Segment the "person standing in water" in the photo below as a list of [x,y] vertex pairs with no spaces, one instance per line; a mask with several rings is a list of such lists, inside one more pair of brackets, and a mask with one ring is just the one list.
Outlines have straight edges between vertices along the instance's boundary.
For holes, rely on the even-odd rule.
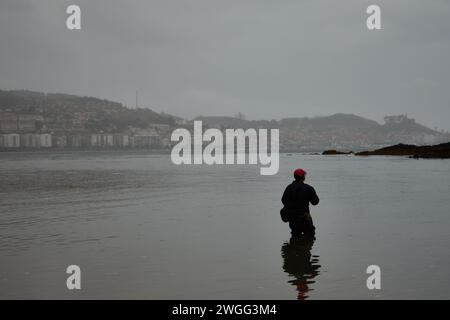
[[299,236],[304,235],[315,237],[315,227],[313,223],[309,208],[309,204],[316,205],[319,203],[319,198],[316,193],[315,189],[311,186],[305,183],[306,171],[302,169],[296,169],[294,172],[294,176],[295,180],[289,185],[286,188],[282,197],[282,202],[284,206],[283,210],[287,211],[289,225],[291,230],[292,236]]

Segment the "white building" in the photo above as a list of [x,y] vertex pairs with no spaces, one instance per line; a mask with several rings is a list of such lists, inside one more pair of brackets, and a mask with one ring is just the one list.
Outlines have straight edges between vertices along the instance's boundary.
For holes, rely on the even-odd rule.
[[123,136],[123,145],[124,147],[128,147],[130,144],[129,137],[130,136],[127,135]]
[[64,148],[67,147],[68,141],[67,136],[63,135],[52,135],[52,146],[60,148]]
[[129,142],[129,137],[128,135],[116,134],[114,135],[113,136],[113,143],[114,147],[129,147],[130,143]]
[[21,146],[24,148],[38,148],[40,145],[40,138],[38,135],[34,134],[23,134],[21,135],[20,136]]
[[19,148],[20,146],[20,135],[18,134],[5,134],[0,136],[0,147],[7,148]]
[[112,147],[113,145],[113,135],[107,134],[95,134],[91,136],[91,146],[94,147]]
[[130,145],[135,148],[151,148],[160,147],[161,145],[161,140],[159,135],[148,135],[143,134],[139,135],[134,135],[134,136],[130,138]]
[[112,147],[113,145],[113,135],[106,135],[105,138],[106,142],[106,146],[108,147]]
[[24,148],[49,148],[53,146],[52,139],[52,135],[47,133],[43,134],[21,134],[20,137],[20,146]]
[[96,147],[98,146],[100,141],[100,136],[102,135],[100,135],[94,134],[96,135],[91,135],[91,145],[92,147]]
[[52,147],[52,138],[51,134],[47,134],[47,133],[45,134],[41,134],[39,135],[40,143],[40,147],[44,148],[48,148]]

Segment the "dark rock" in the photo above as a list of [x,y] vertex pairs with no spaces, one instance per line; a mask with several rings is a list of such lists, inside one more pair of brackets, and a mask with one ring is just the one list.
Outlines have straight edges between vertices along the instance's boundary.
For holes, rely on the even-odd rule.
[[450,142],[442,144],[429,146],[421,146],[400,144],[383,148],[377,150],[371,151],[367,151],[356,153],[356,155],[361,156],[381,155],[386,156],[386,155],[399,156],[408,156],[411,158],[419,159],[420,158],[441,158],[443,159],[450,158]]
[[352,151],[348,152],[344,152],[335,150],[326,150],[321,154],[324,155],[346,155],[353,154],[353,152]]

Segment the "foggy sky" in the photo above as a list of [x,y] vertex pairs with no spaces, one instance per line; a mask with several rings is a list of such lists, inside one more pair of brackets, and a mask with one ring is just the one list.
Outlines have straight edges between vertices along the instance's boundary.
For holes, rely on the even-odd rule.
[[[250,119],[274,119],[332,114],[337,112],[352,113],[380,121],[384,115],[406,113],[429,126],[450,130],[450,0],[398,0],[394,1],[328,0],[157,0],[95,0],[54,1],[44,0],[0,0],[0,89],[26,89],[48,92],[61,92],[105,98],[134,106],[135,90],[139,90],[140,106],[189,118],[201,115],[233,115],[241,111]],[[366,9],[369,4],[379,4],[382,10],[382,31],[370,31],[365,27]],[[77,3],[82,9],[82,31],[66,30],[66,6]]]

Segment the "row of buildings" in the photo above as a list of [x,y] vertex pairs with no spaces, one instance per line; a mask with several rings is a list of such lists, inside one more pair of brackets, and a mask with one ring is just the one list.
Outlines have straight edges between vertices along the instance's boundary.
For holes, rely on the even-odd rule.
[[165,141],[156,134],[135,134],[131,135],[121,134],[82,134],[60,135],[45,133],[33,133],[23,134],[12,133],[8,134],[0,134],[0,148],[5,149],[30,148],[30,149],[45,148],[145,148],[154,149],[164,147]]

